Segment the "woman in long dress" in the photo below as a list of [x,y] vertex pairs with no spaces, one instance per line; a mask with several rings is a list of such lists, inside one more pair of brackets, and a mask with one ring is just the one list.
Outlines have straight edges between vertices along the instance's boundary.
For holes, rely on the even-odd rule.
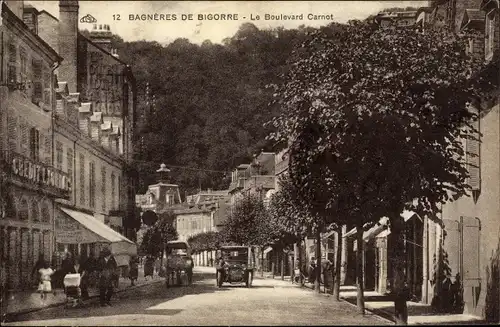
[[144,274],[146,281],[148,278],[149,275],[152,279],[153,278],[154,270],[154,258],[153,258],[150,256],[149,255],[146,259],[144,267]]

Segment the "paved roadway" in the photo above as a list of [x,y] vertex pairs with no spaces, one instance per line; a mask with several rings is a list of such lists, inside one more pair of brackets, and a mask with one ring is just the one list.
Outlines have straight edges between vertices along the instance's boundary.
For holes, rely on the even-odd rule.
[[346,302],[335,302],[330,297],[314,294],[310,289],[302,289],[285,281],[268,279],[255,279],[253,287],[249,289],[242,286],[224,286],[220,289],[215,286],[215,273],[205,268],[195,268],[194,285],[166,289],[163,282],[146,286],[115,295],[111,307],[100,307],[97,301],[93,300],[85,307],[72,309],[61,307],[51,308],[17,317],[16,321],[4,325],[40,326],[55,325],[97,326],[154,325],[279,325],[386,325],[390,323],[370,314],[361,316],[356,313],[356,308]]

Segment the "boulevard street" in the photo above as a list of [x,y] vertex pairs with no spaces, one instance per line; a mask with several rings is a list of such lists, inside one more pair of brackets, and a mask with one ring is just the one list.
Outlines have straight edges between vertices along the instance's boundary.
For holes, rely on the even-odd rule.
[[66,309],[62,306],[48,309],[17,317],[16,321],[4,325],[76,325],[80,326],[97,325],[212,325],[358,325],[388,325],[386,321],[367,312],[364,317],[356,313],[356,307],[344,302],[335,302],[331,297],[315,294],[310,290],[293,285],[288,281],[255,278],[251,289],[238,285],[225,285],[220,289],[215,286],[214,268],[196,267],[192,285],[166,289],[163,282],[150,285],[117,294],[112,301],[113,307],[100,307],[96,299],[92,300],[86,307]]

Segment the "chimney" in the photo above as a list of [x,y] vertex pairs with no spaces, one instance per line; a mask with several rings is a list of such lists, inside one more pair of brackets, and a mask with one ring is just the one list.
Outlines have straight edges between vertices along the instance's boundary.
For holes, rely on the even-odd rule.
[[92,103],[82,103],[80,107],[79,108],[79,127],[82,133],[86,135],[86,136],[90,136],[90,118],[93,114],[92,109]]
[[60,56],[64,58],[58,70],[58,79],[68,83],[69,92],[77,92],[77,68],[78,46],[77,42],[78,36],[78,19],[79,9],[78,0],[59,0],[59,38],[58,43]]
[[101,126],[103,122],[103,119],[102,112],[94,112],[92,116],[90,118],[90,126],[91,138],[98,143],[101,144]]
[[33,33],[38,35],[38,10],[31,5],[30,4],[26,4],[23,9],[23,20],[24,22]]
[[109,150],[110,150],[110,146],[111,134],[113,130],[113,127],[111,122],[104,122],[101,126],[101,143],[103,147]]
[[94,24],[92,30],[90,34],[90,39],[99,46],[105,50],[111,53],[112,53],[111,42],[112,34],[110,30],[110,26],[106,24]]

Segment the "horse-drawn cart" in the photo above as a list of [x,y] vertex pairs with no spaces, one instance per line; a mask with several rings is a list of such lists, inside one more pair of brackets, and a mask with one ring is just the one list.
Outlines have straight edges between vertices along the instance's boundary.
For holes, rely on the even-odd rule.
[[166,287],[173,285],[190,285],[192,282],[193,268],[194,264],[191,255],[191,250],[189,244],[183,241],[169,241],[166,246],[166,250],[167,256],[165,264],[166,280]]

